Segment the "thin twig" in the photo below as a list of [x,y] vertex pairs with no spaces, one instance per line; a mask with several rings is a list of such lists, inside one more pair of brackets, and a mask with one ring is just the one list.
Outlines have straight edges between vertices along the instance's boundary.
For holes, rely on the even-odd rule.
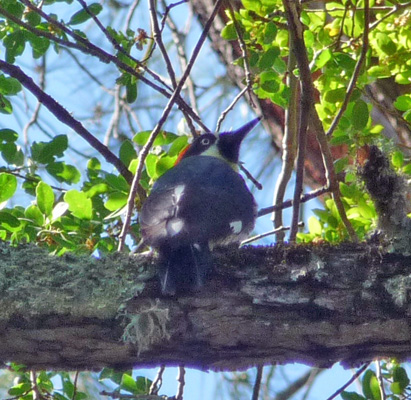
[[376,376],[378,380],[381,397],[381,400],[386,400],[387,397],[386,394],[384,386],[383,377],[381,369],[380,359],[375,361],[376,371]]
[[[269,214],[278,210],[288,208],[293,206],[293,200],[290,199],[280,204],[276,204],[276,205],[260,209],[258,212],[257,216],[260,217]],[[313,191],[306,194],[301,197],[300,203],[303,203],[313,199],[322,195],[328,192],[330,192],[331,189],[328,187],[323,187],[321,188]]]
[[183,400],[184,391],[185,383],[185,370],[184,366],[179,366],[178,369],[178,374],[177,378],[178,384],[177,392],[175,398],[177,400]]
[[[171,61],[166,48],[163,42],[162,37],[162,31],[161,31],[158,23],[156,10],[157,0],[149,0],[149,9],[152,28],[154,39],[161,53],[163,58],[166,65],[167,72],[171,80],[173,89],[175,90],[177,86],[177,82],[175,72]],[[195,128],[188,113],[183,111],[184,116],[189,127],[194,137],[198,136],[197,135]],[[189,80],[189,78],[186,79]]]
[[370,364],[371,363],[366,363],[368,364],[364,364],[361,368],[360,367],[357,371],[347,382],[334,393],[329,397],[325,400],[332,400],[338,396],[349,386],[367,369]]
[[40,400],[42,397],[37,384],[37,375],[35,371],[31,370],[30,373],[30,379],[32,392],[32,396],[33,400]]
[[[252,237],[241,242],[240,246],[243,246],[255,241],[262,239],[262,238],[276,234],[281,231],[286,231],[290,230],[290,226],[283,227],[285,226],[280,226],[271,231],[260,234]],[[304,222],[300,221],[299,223],[299,227],[303,227],[304,226]]]
[[115,154],[111,152],[109,148],[102,143],[95,137],[77,120],[72,117],[70,113],[53,98],[42,90],[35,82],[18,67],[0,60],[0,70],[15,78],[27,89],[59,120],[71,128],[86,141],[106,159],[106,161],[115,166],[120,173],[128,182],[132,182],[132,174],[123,163]]
[[157,124],[151,133],[146,143],[139,153],[138,162],[136,173],[133,179],[127,204],[127,210],[122,230],[119,237],[118,251],[122,251],[125,243],[125,239],[129,228],[134,207],[134,202],[137,192],[138,185],[143,169],[145,160],[156,138],[169,115],[176,100],[180,93],[185,82],[206,39],[212,23],[221,5],[222,0],[217,0],[214,6],[214,8],[206,24],[194,49],[189,62],[173,94],[169,100]]
[[[52,18],[28,0],[21,0],[28,8],[34,11],[52,25],[60,29],[79,43],[75,43],[59,38],[47,31],[38,29],[22,21],[0,6],[0,13],[20,26],[40,37],[45,37],[54,42],[67,47],[74,48],[86,54],[94,56],[104,63],[113,63],[120,69],[125,71],[161,94],[169,100],[172,95],[167,91],[145,77],[135,69],[123,62],[117,57],[106,52],[102,49],[96,46],[81,36],[73,32],[62,23]],[[209,131],[200,118],[179,95],[175,100],[181,110],[188,113],[193,120],[205,131]],[[163,80],[156,74],[145,66],[143,63],[138,64],[155,79],[170,90]]]
[[294,51],[301,78],[300,118],[298,132],[298,149],[296,173],[295,187],[293,199],[293,209],[291,225],[290,241],[295,242],[298,229],[298,225],[300,210],[300,204],[303,187],[305,158],[306,149],[308,121],[313,107],[313,85],[306,48],[305,47],[302,24],[299,17],[299,12],[297,9],[297,3],[292,0],[283,0],[289,26],[289,31],[293,41]]
[[258,367],[257,365],[257,372],[255,381],[253,389],[252,400],[258,400],[260,391],[261,383],[263,372],[263,365],[259,365]]
[[[285,119],[284,134],[282,142],[282,147],[283,151],[282,158],[282,166],[281,171],[277,179],[273,200],[273,204],[278,204],[283,202],[287,186],[293,172],[297,148],[297,138],[299,114],[298,102],[299,92],[299,83],[297,78],[293,72],[295,68],[296,62],[293,46],[293,41],[290,35],[289,42],[289,53],[287,69],[287,84],[290,89],[290,96],[288,101],[288,105],[285,111]],[[282,210],[277,210],[272,216],[274,227],[279,227],[283,225],[283,221]],[[284,241],[285,235],[281,230],[276,237],[278,242]]]
[[163,379],[162,379],[164,371],[165,371],[165,365],[161,365],[159,369],[156,376],[151,385],[149,392],[150,395],[157,395],[162,385]]
[[240,169],[246,176],[256,187],[258,190],[262,190],[263,188],[262,184],[256,180],[253,176],[246,168],[242,163],[239,163],[239,167]]
[[219,132],[221,127],[221,125],[225,118],[228,113],[233,109],[236,104],[247,91],[249,90],[247,86],[246,86],[239,92],[227,108],[221,113],[216,125],[216,132]]
[[346,109],[351,98],[353,92],[356,86],[356,84],[366,57],[369,45],[369,41],[368,37],[369,33],[369,0],[364,0],[364,31],[362,37],[362,46],[360,55],[357,62],[352,76],[347,88],[346,94],[342,105],[330,126],[326,134],[327,137],[330,137],[338,125],[339,122]]
[[73,391],[72,400],[75,400],[77,395],[77,386],[79,374],[79,371],[76,371],[74,376],[73,387]]
[[248,59],[247,50],[243,37],[240,25],[235,16],[234,10],[230,1],[226,3],[231,18],[233,22],[236,33],[238,37],[238,41],[242,54],[242,58],[244,62],[244,66],[247,90],[249,94],[250,104],[253,108],[257,108],[255,104],[254,105],[252,88],[253,80],[249,63]]

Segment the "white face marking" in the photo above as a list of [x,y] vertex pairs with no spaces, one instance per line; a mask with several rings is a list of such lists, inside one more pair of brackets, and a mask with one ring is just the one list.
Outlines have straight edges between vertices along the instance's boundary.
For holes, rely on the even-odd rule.
[[223,157],[218,150],[217,146],[215,145],[211,145],[207,150],[200,154],[206,156],[210,156],[215,157],[226,162],[231,166],[234,171],[238,172],[238,165],[235,163],[230,162]]
[[180,200],[183,194],[185,189],[185,185],[179,185],[174,188],[174,195],[175,201],[177,204]]
[[194,243],[193,246],[197,251],[200,251],[201,250],[201,246],[197,243]]
[[178,218],[174,218],[170,220],[169,220],[167,224],[167,231],[170,236],[174,236],[180,232],[181,232],[182,229],[184,225],[184,221]]
[[239,234],[242,230],[243,223],[239,220],[236,221],[233,221],[229,224],[231,229],[234,235],[235,234]]

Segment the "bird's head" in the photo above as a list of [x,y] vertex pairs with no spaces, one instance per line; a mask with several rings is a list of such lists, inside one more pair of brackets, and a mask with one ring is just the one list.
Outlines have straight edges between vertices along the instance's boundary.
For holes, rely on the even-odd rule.
[[246,135],[260,122],[261,118],[259,117],[249,122],[236,130],[227,132],[222,132],[217,136],[211,133],[205,133],[194,140],[192,144],[187,147],[180,155],[176,163],[176,164],[185,158],[192,156],[201,155],[217,157],[233,165],[237,165],[239,161],[239,156],[241,144]]

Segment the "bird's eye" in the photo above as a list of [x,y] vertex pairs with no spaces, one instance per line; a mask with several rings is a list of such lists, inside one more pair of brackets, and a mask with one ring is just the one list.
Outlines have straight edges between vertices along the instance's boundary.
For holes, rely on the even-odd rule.
[[204,146],[206,146],[210,144],[210,139],[206,138],[204,138],[201,140],[201,144]]

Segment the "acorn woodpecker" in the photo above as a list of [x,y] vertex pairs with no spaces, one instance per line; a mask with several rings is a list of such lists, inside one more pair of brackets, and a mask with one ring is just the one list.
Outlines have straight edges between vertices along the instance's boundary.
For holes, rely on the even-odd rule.
[[163,294],[168,295],[196,290],[204,284],[206,277],[212,268],[212,261],[210,246],[237,243],[244,239],[254,227],[257,211],[255,200],[238,172],[239,153],[242,140],[258,123],[261,118],[257,118],[235,131],[223,132],[216,136],[208,132],[200,136],[183,152],[175,166],[162,175],[155,183],[149,196],[144,203],[139,216],[139,220],[144,243],[158,250],[160,261],[159,275]]

